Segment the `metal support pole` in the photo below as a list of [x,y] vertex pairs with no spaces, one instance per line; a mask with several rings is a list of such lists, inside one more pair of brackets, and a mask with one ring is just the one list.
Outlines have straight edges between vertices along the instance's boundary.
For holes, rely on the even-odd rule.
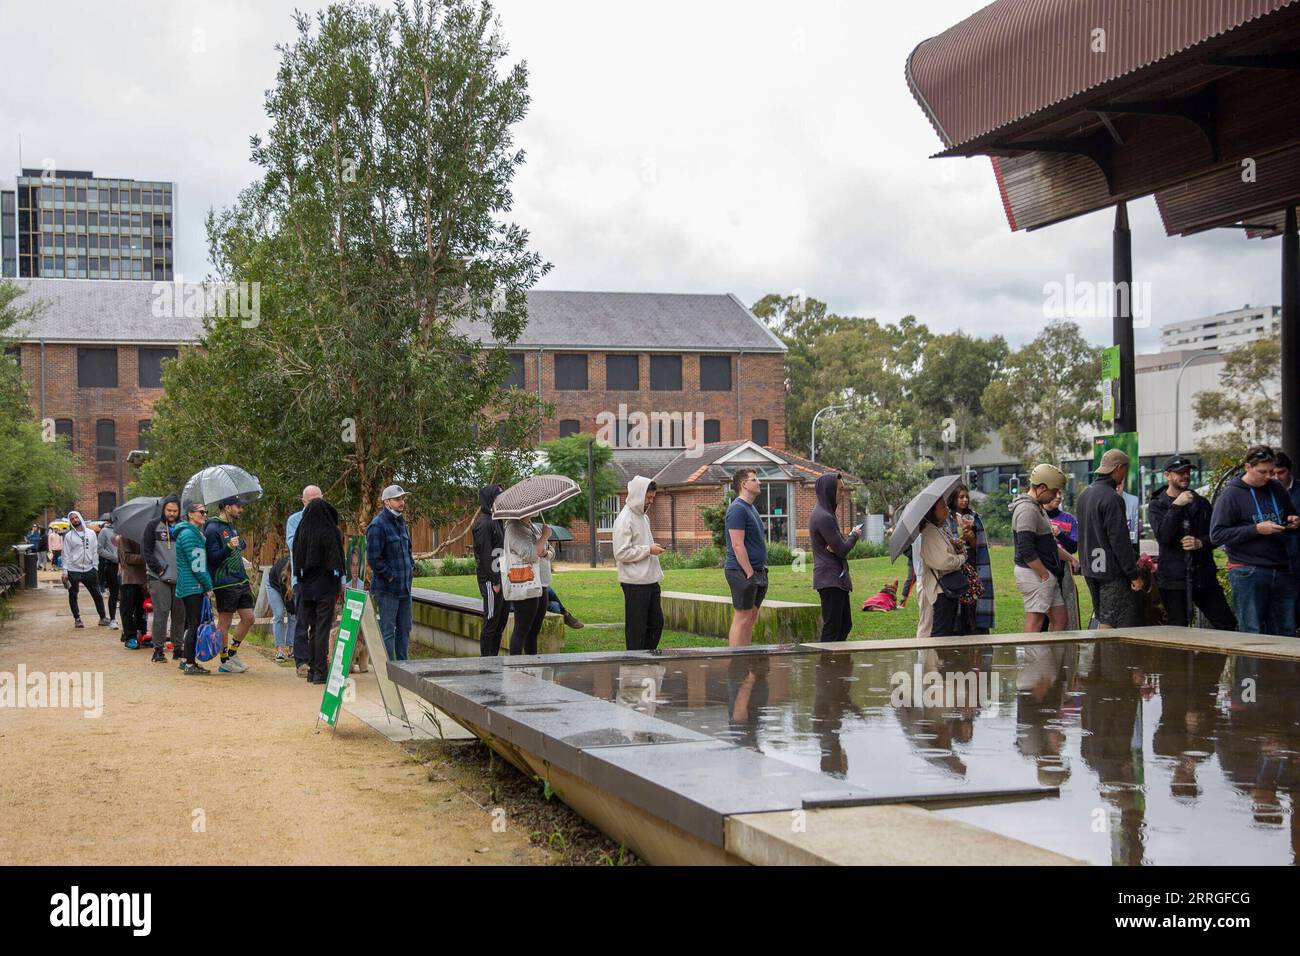
[[1297,216],[1295,207],[1287,207],[1282,241],[1281,352],[1281,384],[1282,448],[1294,457],[1300,453],[1300,240],[1297,233]]
[[1132,245],[1126,202],[1116,204],[1116,212],[1113,236],[1113,279],[1115,287],[1115,306],[1113,320],[1113,344],[1120,347],[1120,393],[1113,430],[1117,434],[1137,431],[1135,391],[1135,355],[1132,319],[1133,292]]
[[587,445],[587,475],[588,497],[588,516],[590,555],[590,567],[595,568],[597,564],[597,541],[594,475],[594,468],[593,439],[589,439]]

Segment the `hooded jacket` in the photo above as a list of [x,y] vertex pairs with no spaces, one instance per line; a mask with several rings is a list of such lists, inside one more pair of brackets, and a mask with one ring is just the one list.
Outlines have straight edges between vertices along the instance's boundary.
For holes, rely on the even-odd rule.
[[116,534],[111,525],[106,523],[100,530],[98,534],[98,553],[100,558],[107,561],[115,562],[119,560],[118,548],[115,540]]
[[174,596],[179,599],[196,594],[202,594],[213,590],[211,577],[208,571],[206,544],[202,530],[183,517],[171,529],[177,552],[177,578]]
[[1299,513],[1291,496],[1280,483],[1271,479],[1264,487],[1256,488],[1249,485],[1239,476],[1231,480],[1219,493],[1212,510],[1210,538],[1213,544],[1224,548],[1230,564],[1285,570],[1289,568],[1288,541],[1296,532],[1261,535],[1255,526],[1268,519],[1285,526],[1288,516]]
[[141,546],[127,538],[117,535],[119,557],[118,568],[120,583],[124,585],[144,586],[147,582],[147,574],[141,550]]
[[479,490],[480,510],[472,525],[472,537],[478,582],[500,585],[500,556],[504,547],[504,530],[501,522],[492,518],[492,509],[495,501],[502,491],[500,485],[486,485]]
[[846,537],[842,535],[836,513],[836,501],[840,478],[837,473],[826,473],[817,478],[815,485],[816,504],[809,519],[810,546],[813,553],[813,589],[836,588],[851,592],[852,586],[847,556],[860,538],[856,530]]
[[180,503],[179,496],[175,494],[169,494],[162,499],[159,518],[152,519],[146,524],[142,535],[141,550],[150,580],[161,580],[167,569],[168,563],[166,556],[168,550],[174,551],[175,545],[170,526],[162,516],[169,502],[177,504],[179,516]]
[[1079,523],[1079,557],[1084,577],[1096,580],[1136,580],[1141,577],[1128,525],[1126,504],[1116,492],[1116,482],[1108,476],[1100,476],[1079,495],[1076,507],[1077,518]]
[[[1212,508],[1207,500],[1191,491],[1194,500],[1186,506],[1176,506],[1164,485],[1154,490],[1149,500],[1148,520],[1159,546],[1157,583],[1159,587],[1172,590],[1185,590],[1187,585],[1188,565],[1190,559],[1195,587],[1205,587],[1212,583],[1216,574],[1210,531]],[[1186,534],[1200,539],[1201,547],[1191,552],[1183,550],[1181,542]]]
[[656,584],[664,579],[658,556],[650,553],[650,547],[654,542],[645,502],[647,490],[652,479],[637,475],[629,481],[627,500],[614,522],[612,545],[620,583],[637,585]]
[[69,524],[74,515],[80,520],[80,528],[70,527],[63,539],[63,569],[69,572],[78,572],[82,573],[96,570],[98,566],[98,539],[96,533],[89,528],[80,512],[74,510],[69,512]]

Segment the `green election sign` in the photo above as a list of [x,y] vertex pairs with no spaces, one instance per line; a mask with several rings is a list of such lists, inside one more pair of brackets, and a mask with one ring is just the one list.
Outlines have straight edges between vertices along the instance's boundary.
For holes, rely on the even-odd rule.
[[1121,376],[1121,370],[1120,350],[1119,346],[1112,346],[1104,349],[1102,355],[1102,381],[1118,380]]
[[325,720],[330,726],[336,726],[357,642],[363,612],[367,598],[366,592],[349,588],[344,591],[343,609],[327,681],[318,717]]

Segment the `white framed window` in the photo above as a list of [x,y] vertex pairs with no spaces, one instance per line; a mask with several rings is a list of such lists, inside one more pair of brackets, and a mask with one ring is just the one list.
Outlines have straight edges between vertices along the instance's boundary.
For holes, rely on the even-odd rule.
[[597,530],[601,532],[612,532],[614,523],[622,506],[619,495],[614,495],[603,498],[597,505]]

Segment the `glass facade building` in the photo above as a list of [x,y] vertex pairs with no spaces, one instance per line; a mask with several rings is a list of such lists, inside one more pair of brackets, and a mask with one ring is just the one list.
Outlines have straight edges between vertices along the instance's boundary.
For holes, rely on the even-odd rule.
[[23,169],[14,189],[0,193],[0,275],[34,278],[124,279],[154,281],[173,280],[173,183],[102,178],[89,171]]

